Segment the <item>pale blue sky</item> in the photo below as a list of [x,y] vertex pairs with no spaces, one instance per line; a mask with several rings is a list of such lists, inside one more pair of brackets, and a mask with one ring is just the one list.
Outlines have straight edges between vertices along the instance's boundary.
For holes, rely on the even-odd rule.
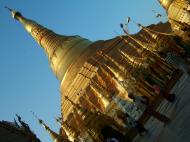
[[[28,34],[24,29],[21,24],[11,18],[7,10],[3,8],[6,5],[21,12],[26,17],[30,18],[60,34],[71,35],[80,35],[93,41],[112,38],[116,36],[115,32],[121,34],[119,26],[120,23],[126,21],[126,17],[130,16],[135,20],[145,25],[158,22],[161,20],[155,18],[155,14],[151,11],[154,9],[162,14],[166,14],[156,0],[29,0],[0,0],[0,66],[0,120],[5,120],[12,121],[16,113],[20,114],[25,121],[30,125],[33,130],[43,142],[49,142],[51,141],[47,133],[39,126],[37,122],[32,116],[30,112],[32,110],[48,124],[54,129],[58,129],[57,125],[53,119],[60,114],[60,105],[59,82],[55,77],[48,64],[48,61],[43,51]],[[132,33],[138,31],[135,25],[131,25],[128,30]]]

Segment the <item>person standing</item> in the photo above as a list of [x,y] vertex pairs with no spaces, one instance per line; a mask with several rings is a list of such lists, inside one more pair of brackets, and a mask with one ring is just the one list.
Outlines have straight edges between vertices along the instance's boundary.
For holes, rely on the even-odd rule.
[[153,88],[155,92],[155,93],[161,96],[169,102],[172,103],[175,101],[176,97],[176,95],[172,93],[168,93],[161,88],[160,86],[155,84],[154,86],[153,84]]

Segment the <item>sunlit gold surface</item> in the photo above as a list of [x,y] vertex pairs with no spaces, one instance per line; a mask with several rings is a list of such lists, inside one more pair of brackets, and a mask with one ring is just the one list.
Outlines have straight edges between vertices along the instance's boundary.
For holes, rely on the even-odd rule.
[[[112,107],[114,103],[113,97],[117,96],[124,101],[132,102],[132,100],[127,96],[131,89],[134,92],[145,92],[141,95],[147,94],[147,97],[150,93],[145,91],[152,88],[152,84],[144,85],[146,81],[144,75],[148,75],[165,85],[161,79],[159,74],[166,74],[162,68],[159,69],[161,60],[147,44],[137,38],[126,33],[127,39],[119,37],[106,41],[99,41],[92,43],[90,41],[79,36],[67,36],[59,35],[31,20],[24,18],[20,13],[16,12],[12,13],[13,17],[21,22],[25,28],[44,50],[49,60],[52,70],[61,82],[60,88],[61,98],[61,113],[63,121],[70,125],[74,126],[73,133],[73,138],[78,135],[79,131],[76,127],[75,120],[79,117],[80,121],[84,121],[85,126],[84,130],[90,130],[92,133],[91,137],[97,138],[103,126],[105,126],[105,120],[111,127],[111,121],[108,121],[110,109],[115,109],[120,106],[116,103],[114,108]],[[83,104],[80,99],[87,96],[89,103],[96,105],[97,110],[90,110],[88,105]],[[160,1],[165,7],[172,1],[166,1]],[[148,68],[152,68],[152,73],[149,72]],[[68,128],[67,134],[72,133]],[[76,104],[80,104],[80,108],[76,107]],[[80,112],[79,115],[73,114]],[[147,63],[147,55],[149,61]],[[132,47],[132,50],[128,49]],[[158,70],[153,70],[155,68]]]
[[91,43],[90,41],[79,36],[67,36],[59,35],[48,29],[40,25],[34,21],[26,18],[24,17],[18,12],[13,11],[12,14],[13,18],[14,18],[21,22],[27,31],[38,43],[43,49],[44,47],[45,52],[48,57],[51,67],[53,71],[59,80],[62,80],[65,73],[68,68],[80,55]]
[[170,5],[174,0],[159,0],[162,6],[166,9],[168,9]]

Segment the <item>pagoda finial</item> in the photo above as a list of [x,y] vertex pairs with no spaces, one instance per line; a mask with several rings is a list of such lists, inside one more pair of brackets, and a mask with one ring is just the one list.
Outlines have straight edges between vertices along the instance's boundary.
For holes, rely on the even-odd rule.
[[64,122],[63,118],[59,117],[56,118],[57,123],[59,123],[60,124],[62,128],[65,132],[68,138],[68,139],[72,141],[74,138],[75,140],[75,135],[77,135],[77,134],[76,130],[71,127],[66,120]]
[[4,8],[8,9],[11,13],[13,10],[12,9],[6,6]]
[[6,6],[5,8],[9,10],[11,13],[13,18],[17,20],[23,25],[26,30],[36,41],[45,51],[46,55],[48,56],[49,62],[50,65],[57,78],[61,81],[63,78],[67,70],[72,63],[76,61],[76,60],[81,54],[92,42],[86,39],[79,36],[68,36],[56,34],[56,33],[49,29],[48,29],[34,21],[27,18],[23,16],[20,12],[12,10],[12,9]]
[[6,9],[10,12],[11,12],[12,17],[17,20],[19,20],[19,17],[22,17],[22,14],[19,12],[12,9],[7,6],[3,7]]
[[49,126],[45,124],[45,122],[37,117],[34,112],[32,112],[33,116],[37,119],[39,124],[43,127],[44,127],[46,131],[50,134],[51,138],[56,142],[61,142],[59,140],[60,138],[59,134],[58,134],[52,130],[51,130]]

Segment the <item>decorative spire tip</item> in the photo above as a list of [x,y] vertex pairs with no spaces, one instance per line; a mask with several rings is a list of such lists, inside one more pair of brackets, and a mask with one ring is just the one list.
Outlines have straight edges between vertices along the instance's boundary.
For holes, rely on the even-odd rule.
[[44,122],[40,119],[39,119],[35,113],[31,111],[32,115],[37,119],[40,124],[42,124]]
[[11,12],[14,11],[12,9],[7,6],[5,6],[3,7]]
[[17,20],[18,20],[19,17],[22,17],[22,14],[20,12],[16,11],[15,11],[7,6],[4,6],[4,8],[11,12],[12,17]]

